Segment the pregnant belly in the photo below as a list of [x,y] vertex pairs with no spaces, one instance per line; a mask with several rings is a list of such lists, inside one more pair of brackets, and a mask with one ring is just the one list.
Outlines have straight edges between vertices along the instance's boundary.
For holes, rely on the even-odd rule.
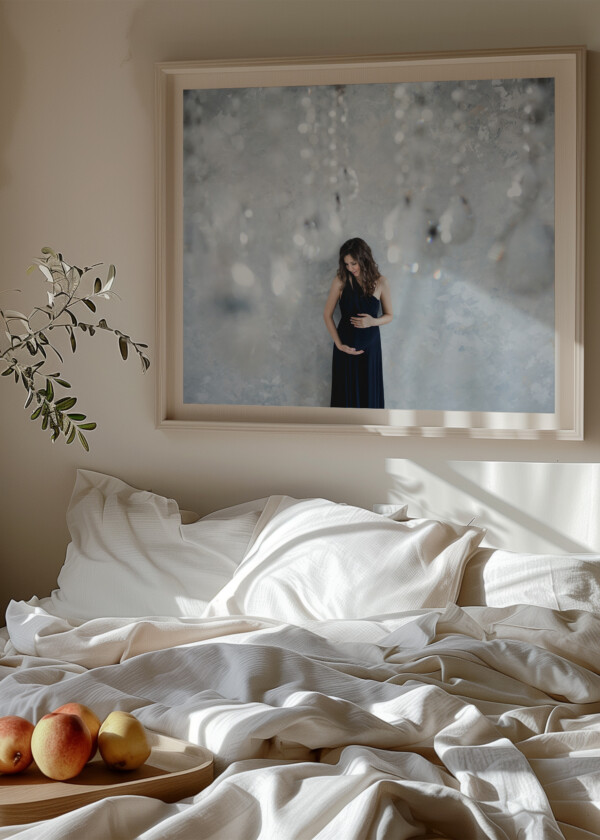
[[379,328],[378,326],[363,328],[355,328],[348,322],[343,319],[338,328],[338,333],[342,342],[347,345],[360,350],[367,350],[375,344],[380,341]]

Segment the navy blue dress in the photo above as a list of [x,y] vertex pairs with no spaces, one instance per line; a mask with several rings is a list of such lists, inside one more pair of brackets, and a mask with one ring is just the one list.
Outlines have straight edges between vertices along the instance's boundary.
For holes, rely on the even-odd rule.
[[351,285],[348,280],[344,286],[339,302],[341,317],[337,327],[338,334],[342,343],[358,350],[365,350],[361,355],[351,355],[340,351],[334,344],[332,366],[331,407],[384,408],[384,391],[380,331],[378,326],[363,328],[354,327],[350,321],[351,317],[360,313],[378,317],[380,313],[380,301],[375,296],[365,295],[357,283]]

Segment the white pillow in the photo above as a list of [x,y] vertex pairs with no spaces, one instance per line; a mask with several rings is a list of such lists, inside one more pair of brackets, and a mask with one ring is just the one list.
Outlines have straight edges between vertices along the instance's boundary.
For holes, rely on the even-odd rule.
[[148,491],[136,490],[117,478],[86,470],[79,470],[67,513],[67,522],[71,537],[64,564],[58,576],[58,587],[44,603],[45,610],[61,617],[79,620],[108,616],[132,617],[147,616],[199,616],[211,599],[230,578],[243,556],[262,509],[262,501],[215,512],[197,521],[183,524],[180,510],[176,502]]
[[562,610],[578,609],[600,614],[600,555],[588,554],[575,554],[559,555],[518,553],[502,550],[480,549],[473,557],[466,569],[458,600],[459,605],[484,605],[496,607],[524,604]]
[[230,582],[215,596],[205,612],[205,616],[243,614],[271,618],[296,623],[312,620],[374,617],[419,608],[444,606],[456,599],[465,564],[485,533],[481,529],[424,519],[399,522],[364,509],[317,499],[295,500],[288,497],[271,497],[259,520],[251,546]]

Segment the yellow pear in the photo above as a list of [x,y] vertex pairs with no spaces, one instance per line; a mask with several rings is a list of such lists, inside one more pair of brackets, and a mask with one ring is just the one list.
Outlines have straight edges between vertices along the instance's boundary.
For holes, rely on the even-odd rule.
[[151,751],[144,727],[134,715],[124,711],[117,710],[110,713],[101,725],[98,735],[98,749],[103,760],[109,768],[117,770],[134,770],[143,764],[149,756]]

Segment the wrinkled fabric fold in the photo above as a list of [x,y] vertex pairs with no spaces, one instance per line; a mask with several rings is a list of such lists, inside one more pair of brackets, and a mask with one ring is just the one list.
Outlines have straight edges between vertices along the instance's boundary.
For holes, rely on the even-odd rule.
[[192,798],[173,805],[137,797],[111,798],[39,825],[0,828],[0,839],[136,838],[197,837],[221,840],[282,837],[286,840],[378,840],[382,838],[468,837],[495,840],[580,840],[600,837],[597,820],[600,794],[600,617],[577,611],[562,613],[537,607],[435,609],[352,621],[311,621],[304,627],[246,616],[203,619],[103,619],[77,624],[49,615],[36,603],[12,602],[8,612],[8,649],[0,660],[0,714],[21,714],[33,719],[74,698],[94,709],[101,718],[117,707],[134,713],[150,729],[206,746],[215,754],[216,781]]

